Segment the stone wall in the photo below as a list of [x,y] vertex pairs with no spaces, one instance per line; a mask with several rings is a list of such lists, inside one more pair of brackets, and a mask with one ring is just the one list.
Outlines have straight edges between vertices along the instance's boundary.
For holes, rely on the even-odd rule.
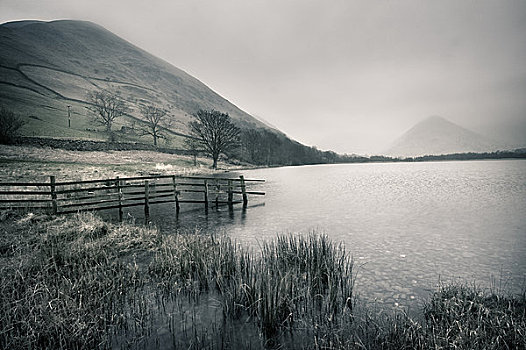
[[57,139],[53,138],[28,137],[21,137],[16,140],[16,144],[36,146],[39,147],[46,147],[78,151],[101,151],[114,150],[118,151],[133,150],[137,150],[154,151],[173,154],[191,155],[191,154],[188,150],[180,149],[173,149],[157,147],[148,144],[124,142],[111,142],[88,140]]

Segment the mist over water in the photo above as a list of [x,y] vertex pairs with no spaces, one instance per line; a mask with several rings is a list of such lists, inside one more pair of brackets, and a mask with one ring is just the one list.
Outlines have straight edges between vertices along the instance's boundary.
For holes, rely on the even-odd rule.
[[326,234],[334,241],[343,243],[354,257],[358,274],[357,291],[364,299],[390,305],[419,305],[435,288],[438,282],[456,280],[488,287],[505,287],[517,293],[524,284],[526,275],[526,161],[522,160],[357,164],[310,166],[244,171],[245,177],[266,179],[265,183],[255,187],[266,192],[265,199],[250,197],[249,208],[229,211],[227,207],[210,210],[207,216],[200,207],[182,212],[177,219],[171,205],[152,209],[152,221],[164,231],[198,228],[204,232],[226,233],[242,243],[257,247],[262,241],[273,238],[278,234],[307,234],[313,231]]

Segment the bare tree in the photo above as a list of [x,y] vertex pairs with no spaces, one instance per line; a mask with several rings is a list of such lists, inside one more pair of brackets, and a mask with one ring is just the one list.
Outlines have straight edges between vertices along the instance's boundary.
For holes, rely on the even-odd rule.
[[170,126],[166,123],[167,111],[161,108],[155,107],[157,106],[148,105],[141,107],[141,112],[146,121],[147,124],[142,133],[152,135],[153,139],[154,146],[157,146],[157,142],[159,138],[164,138],[166,137],[161,133],[162,127],[166,128]]
[[126,102],[117,96],[106,91],[98,91],[89,95],[89,99],[91,103],[91,107],[88,108],[94,113],[96,121],[105,127],[109,140],[113,142],[116,139],[112,130],[112,126],[115,120],[123,115],[127,112]]
[[14,112],[3,107],[0,107],[0,144],[5,144],[13,142],[17,135],[19,130],[25,123],[25,122],[18,117]]
[[189,124],[191,133],[197,140],[198,145],[213,159],[213,168],[217,169],[217,162],[220,155],[233,149],[238,146],[239,142],[240,129],[232,123],[228,114],[213,110],[210,111],[200,110],[193,116],[197,119]]

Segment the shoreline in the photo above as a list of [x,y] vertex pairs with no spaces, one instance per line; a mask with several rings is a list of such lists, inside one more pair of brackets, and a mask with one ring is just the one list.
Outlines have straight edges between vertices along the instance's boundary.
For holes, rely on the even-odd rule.
[[[238,161],[232,162],[219,161],[219,166],[217,170],[211,170],[211,160],[204,156],[197,157],[197,167],[193,165],[193,156],[186,154],[181,150],[174,150],[168,153],[164,150],[151,147],[144,147],[137,149],[131,147],[120,149],[116,146],[104,149],[104,142],[98,142],[99,146],[92,150],[88,148],[74,149],[76,148],[51,147],[45,144],[26,144],[4,145],[0,146],[0,176],[4,176],[1,165],[10,162],[28,162],[48,164],[80,165],[105,168],[127,175],[143,174],[147,172],[154,172],[165,173],[169,171],[179,174],[208,175],[220,172],[224,172],[311,165],[354,164],[381,163],[408,163],[481,160],[516,159],[526,159],[526,149],[511,151],[499,151],[488,153],[462,153],[442,155],[429,155],[416,157],[398,158],[393,158],[385,156],[374,156],[366,157],[357,155],[344,162],[305,164],[262,165],[243,163]],[[67,140],[74,143],[79,140]]]

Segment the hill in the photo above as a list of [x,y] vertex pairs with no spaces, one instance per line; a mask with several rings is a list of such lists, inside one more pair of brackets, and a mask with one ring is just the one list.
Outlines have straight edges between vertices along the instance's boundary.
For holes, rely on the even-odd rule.
[[[172,119],[171,128],[174,132],[167,145],[181,142],[179,134],[186,134],[191,115],[199,109],[215,109],[229,114],[237,125],[246,129],[263,129],[277,131],[243,111],[213,91],[200,81],[181,70],[137,47],[100,26],[90,22],[65,20],[51,22],[29,21],[10,22],[0,25],[0,103],[26,118],[27,123],[22,132],[29,136],[64,137],[86,139],[104,139],[105,135],[95,126],[87,108],[88,92],[104,89],[118,94],[126,100],[131,109],[128,115],[120,120],[114,129],[121,129],[120,140],[149,142],[129,130],[137,123],[142,123],[139,105],[152,104],[168,108]],[[71,127],[68,127],[68,106],[71,106]]]
[[436,155],[470,152],[489,152],[497,150],[502,145],[498,145],[483,136],[462,127],[438,116],[432,116],[418,123],[396,140],[391,147],[385,153],[386,155],[400,157],[410,157],[428,155]]

